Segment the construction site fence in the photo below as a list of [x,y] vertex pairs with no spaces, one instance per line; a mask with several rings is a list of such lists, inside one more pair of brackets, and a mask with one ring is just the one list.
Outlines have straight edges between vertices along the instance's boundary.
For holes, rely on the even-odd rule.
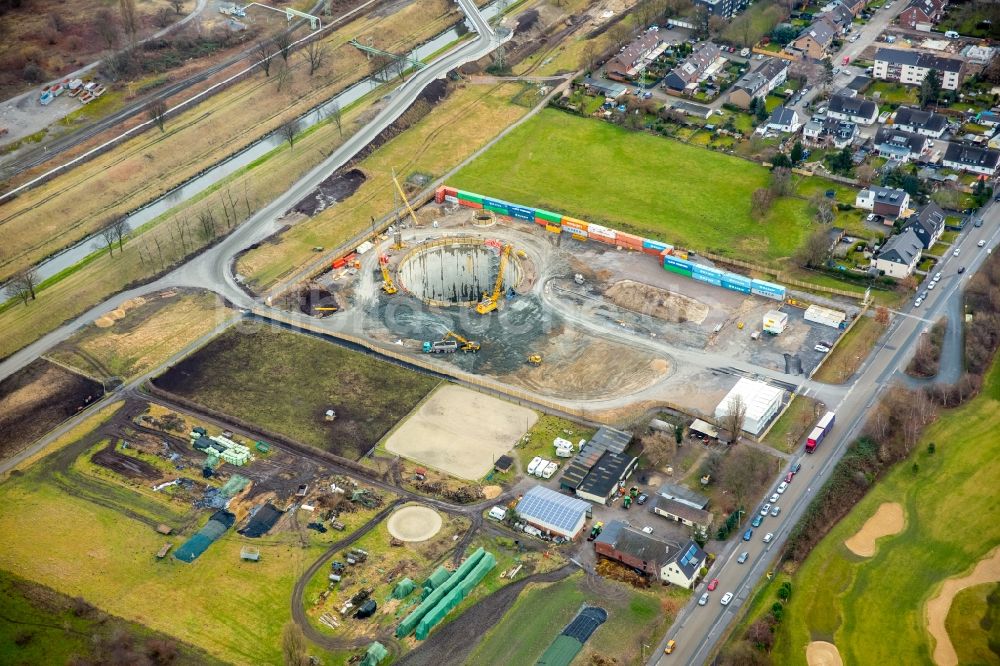
[[862,301],[864,297],[862,293],[820,285],[792,278],[781,272],[755,263],[702,251],[699,255],[717,262],[760,272],[769,275],[775,275],[778,282],[805,289],[842,296]]

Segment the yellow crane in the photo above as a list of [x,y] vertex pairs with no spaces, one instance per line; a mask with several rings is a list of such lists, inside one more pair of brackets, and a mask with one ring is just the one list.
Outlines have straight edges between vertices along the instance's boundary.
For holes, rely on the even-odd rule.
[[460,344],[460,350],[464,352],[479,352],[481,345],[477,342],[469,340],[455,332],[450,331],[443,337],[446,339],[450,337]]
[[398,292],[390,275],[388,267],[388,256],[382,255],[379,259],[379,263],[383,278],[382,290],[387,294],[391,295]]
[[418,219],[407,198],[394,172],[393,171],[392,178],[393,182],[415,226],[419,226]]
[[476,307],[477,313],[484,315],[489,313],[497,309],[503,286],[504,273],[512,246],[508,244],[503,247],[501,252],[500,263],[498,274],[492,294],[484,292],[482,301]]

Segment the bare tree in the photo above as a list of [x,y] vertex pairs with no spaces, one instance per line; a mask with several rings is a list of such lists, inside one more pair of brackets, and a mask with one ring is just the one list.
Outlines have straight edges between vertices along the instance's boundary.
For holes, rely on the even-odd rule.
[[673,435],[669,436],[661,432],[655,432],[646,436],[641,439],[642,449],[642,454],[651,467],[655,468],[659,468],[667,464],[673,457],[676,453],[677,443]]
[[122,25],[129,38],[130,44],[135,45],[139,27],[138,18],[134,0],[119,0],[120,12],[122,21]]
[[282,63],[276,71],[276,89],[279,93],[292,79],[292,74],[290,66],[286,63]]
[[759,220],[766,216],[770,209],[774,199],[774,196],[771,190],[767,188],[758,188],[752,192],[751,199],[751,212],[754,218]]
[[784,167],[775,167],[772,171],[769,189],[773,192],[776,197],[787,196],[793,192],[793,188],[791,178],[791,169]]
[[153,121],[162,132],[164,132],[165,119],[167,112],[167,104],[161,99],[153,99],[148,103],[146,108],[149,119]]
[[584,44],[581,50],[581,68],[588,72],[593,70],[597,54],[595,45],[592,41],[588,40]]
[[113,232],[120,251],[123,249],[123,242],[130,232],[130,224],[125,216],[118,216],[113,219],[109,225],[109,227]]
[[161,7],[154,16],[153,20],[155,25],[162,28],[169,26],[173,21],[173,15],[168,7]]
[[303,50],[302,54],[309,66],[309,76],[313,76],[316,71],[325,64],[328,54],[328,49],[326,45],[318,41],[310,41]]
[[299,123],[297,119],[292,119],[282,124],[278,129],[278,133],[284,140],[288,142],[291,150],[294,146],[295,137],[299,128]]
[[342,126],[342,110],[338,102],[332,102],[325,113],[328,118],[337,126],[339,137],[343,137]]
[[608,37],[612,44],[616,49],[621,47],[628,43],[630,36],[630,32],[628,26],[623,24],[623,22],[619,22],[610,28],[607,33]]
[[20,298],[26,306],[29,300],[36,300],[36,288],[38,281],[38,276],[35,268],[28,268],[20,271],[11,276],[6,287],[7,297],[14,298]]
[[773,469],[769,468],[768,461],[772,459],[765,454],[748,447],[739,447],[728,452],[721,464],[718,476],[720,483],[732,496],[736,502],[736,508],[742,507],[749,494],[766,484]]
[[202,234],[204,239],[208,240],[215,237],[217,231],[215,219],[210,208],[207,207],[198,212],[197,218],[201,225]]
[[731,433],[733,438],[733,442],[737,442],[744,427],[747,408],[746,403],[741,394],[734,394],[729,400],[726,406],[726,413],[722,420],[723,427]]
[[275,35],[272,39],[273,45],[276,53],[280,54],[283,60],[287,63],[290,51],[290,47],[292,42],[292,38],[291,34],[287,29]]
[[170,5],[174,8],[175,12],[179,15],[183,12],[183,8],[185,3],[184,0],[170,0]]
[[821,192],[817,192],[811,199],[810,202],[816,210],[815,217],[818,222],[822,224],[828,224],[833,221],[835,214],[832,201]]
[[50,27],[55,31],[59,33],[63,32],[66,29],[67,25],[62,13],[58,12],[52,12],[48,14],[47,19]]
[[826,232],[822,229],[816,229],[810,235],[804,244],[799,247],[795,254],[795,259],[801,266],[808,267],[813,267],[821,265],[825,261],[830,250],[830,241]]
[[253,64],[265,73],[265,77],[269,77],[272,59],[275,54],[275,48],[273,43],[268,40],[264,40],[257,43],[251,51],[249,57]]
[[105,225],[100,231],[100,235],[108,249],[110,256],[113,256],[113,248],[116,241],[116,235],[112,226],[113,220],[108,220]]
[[285,666],[304,666],[308,663],[307,646],[306,639],[302,630],[296,623],[290,621],[285,624],[282,635],[282,647]]
[[105,7],[97,10],[95,17],[94,28],[98,35],[104,42],[108,49],[114,48],[117,45],[119,36],[119,27],[118,22],[113,13],[110,9]]

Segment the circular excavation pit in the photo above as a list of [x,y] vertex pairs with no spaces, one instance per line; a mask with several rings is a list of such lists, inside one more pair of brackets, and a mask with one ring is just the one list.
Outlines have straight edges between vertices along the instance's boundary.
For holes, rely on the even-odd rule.
[[393,512],[389,517],[387,523],[387,529],[392,536],[404,542],[420,542],[429,540],[439,532],[442,526],[442,517],[438,512],[427,506],[415,504],[405,506]]
[[[500,259],[497,247],[485,244],[481,238],[458,238],[437,240],[417,246],[402,258],[397,269],[398,281],[406,290],[429,305],[441,307],[454,306],[472,306],[479,302],[485,292],[492,292],[499,267]],[[503,291],[518,285],[522,271],[512,252],[505,268]]]

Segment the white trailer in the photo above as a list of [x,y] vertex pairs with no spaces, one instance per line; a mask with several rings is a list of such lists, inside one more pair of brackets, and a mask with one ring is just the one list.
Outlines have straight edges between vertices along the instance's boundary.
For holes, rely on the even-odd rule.
[[840,329],[848,317],[846,313],[828,308],[813,304],[806,309],[804,316],[804,320]]
[[781,334],[787,326],[788,318],[787,313],[782,312],[775,310],[770,310],[763,317],[763,330],[768,333],[775,335]]

